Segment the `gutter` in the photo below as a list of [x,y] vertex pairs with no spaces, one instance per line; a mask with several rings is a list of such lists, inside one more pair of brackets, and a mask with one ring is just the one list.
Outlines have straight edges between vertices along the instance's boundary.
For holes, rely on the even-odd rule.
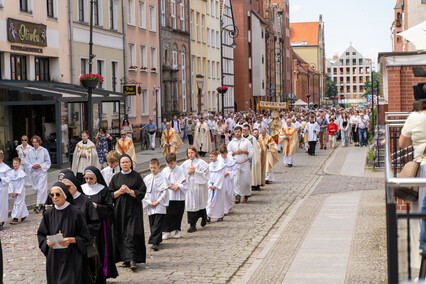
[[68,0],[69,16],[69,23],[70,43],[70,70],[71,76],[70,83],[73,84],[74,84],[75,71],[74,64],[74,52],[73,33],[73,20],[72,1],[74,0]]

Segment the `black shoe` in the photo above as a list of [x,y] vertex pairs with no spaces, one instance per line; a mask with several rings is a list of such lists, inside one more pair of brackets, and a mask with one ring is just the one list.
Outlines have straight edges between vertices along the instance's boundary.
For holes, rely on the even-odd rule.
[[204,227],[206,226],[208,221],[208,217],[206,216],[204,217],[203,217],[201,222],[201,226]]
[[195,224],[191,224],[189,229],[187,231],[188,233],[192,233],[196,231],[197,231],[196,225]]
[[207,217],[207,222],[210,223],[211,222],[211,218],[209,217]]
[[155,148],[150,148],[153,150],[155,150]]
[[3,228],[3,224],[1,224],[0,227],[0,231],[2,231],[4,227]]
[[155,251],[158,251],[159,249],[158,245],[154,245],[156,244],[152,245],[152,249]]
[[240,203],[241,197],[240,195],[236,195],[235,198],[235,203],[238,204]]
[[40,209],[39,206],[37,206],[34,208],[34,212],[37,214],[40,213]]
[[[132,262],[131,260],[129,265],[131,266],[129,266],[132,271],[136,270],[137,267],[135,261],[132,260]],[[157,249],[158,251],[158,248]]]
[[290,167],[294,166],[291,164],[286,165],[289,167]]

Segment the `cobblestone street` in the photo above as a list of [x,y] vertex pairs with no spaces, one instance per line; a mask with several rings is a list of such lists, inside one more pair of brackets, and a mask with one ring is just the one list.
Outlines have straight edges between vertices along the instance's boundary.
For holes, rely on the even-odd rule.
[[[185,215],[183,225],[183,237],[178,240],[166,240],[160,246],[160,251],[155,252],[147,245],[147,263],[139,265],[136,273],[120,267],[118,279],[110,279],[107,283],[172,283],[221,283],[232,282],[271,283],[282,282],[305,236],[327,196],[336,192],[383,189],[383,184],[380,179],[368,178],[359,178],[325,175],[322,170],[332,151],[317,151],[317,156],[311,157],[299,150],[295,157],[294,166],[290,168],[284,167],[281,161],[274,169],[275,183],[265,186],[263,191],[254,192],[248,203],[236,205],[233,214],[226,216],[224,222],[219,223],[213,222],[191,234],[185,233],[188,226]],[[30,214],[27,223],[12,227],[8,224],[2,234],[2,239],[5,267],[5,283],[23,282],[28,283],[45,283],[45,259],[37,246],[36,232],[41,216]],[[286,226],[285,231],[279,233],[279,237],[267,254],[259,256],[275,237],[277,231],[289,214],[293,219]],[[351,276],[355,276],[362,258],[354,256],[351,260]],[[149,237],[148,218],[145,214],[145,238]],[[262,260],[259,265],[252,265],[260,256]],[[300,206],[295,205],[307,198]],[[359,247],[359,242],[354,244]]]

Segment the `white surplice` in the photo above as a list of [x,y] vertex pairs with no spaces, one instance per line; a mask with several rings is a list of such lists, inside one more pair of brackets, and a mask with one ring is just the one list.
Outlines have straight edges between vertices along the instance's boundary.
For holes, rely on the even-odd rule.
[[206,122],[200,123],[202,122],[198,122],[196,125],[194,132],[194,146],[198,150],[196,151],[209,153],[212,149],[211,142],[211,137],[208,123]]
[[17,170],[13,170],[9,171],[9,175],[5,179],[9,184],[9,194],[14,193],[18,194],[18,196],[12,199],[14,204],[11,215],[12,219],[18,218],[16,219],[27,217],[29,214],[25,201],[25,183],[26,173],[20,168]]
[[[51,165],[50,157],[48,151],[44,147],[40,146],[36,149],[34,148],[29,151],[27,158],[27,168],[31,169],[32,179],[32,186],[33,190],[37,192],[37,205],[41,204],[45,204],[47,197],[47,179],[48,181],[47,172]],[[38,163],[41,167],[38,169],[31,168]]]
[[0,223],[5,222],[8,220],[8,178],[11,168],[3,162],[1,162],[0,165],[0,176],[1,180],[0,185]]
[[228,215],[229,211],[233,206],[234,205],[235,191],[234,179],[236,167],[236,162],[234,158],[233,158],[231,154],[227,154],[229,155],[224,159],[221,155],[218,159],[220,159],[226,166],[225,173],[226,173],[230,174],[224,178],[223,186],[225,191],[225,198],[224,213]]
[[25,184],[26,186],[30,186],[31,184],[31,172],[27,167],[27,163],[26,159],[29,152],[29,151],[34,148],[30,145],[28,143],[24,150],[22,143],[16,147],[17,152],[18,150],[18,155],[21,160],[21,169],[24,170],[27,175],[27,176],[25,179]]
[[316,141],[317,139],[317,135],[318,135],[320,131],[320,127],[317,122],[311,123],[312,122],[308,122],[305,128],[304,132],[308,134],[308,141]]
[[113,176],[119,172],[120,172],[120,168],[118,164],[114,169],[109,166],[105,168],[101,171],[101,173],[108,187]]
[[[143,179],[147,189],[145,196],[142,201],[143,208],[147,208],[148,215],[161,214],[166,214],[167,208],[169,204],[168,189],[170,185],[167,179],[160,173],[154,175],[151,173]],[[148,205],[156,201],[160,203],[155,207],[153,208]]]
[[[76,176],[78,172],[83,174],[85,169],[89,166],[94,166],[99,169],[100,167],[96,145],[92,141],[88,139],[86,144],[82,141],[78,142],[75,148],[73,156],[72,170]],[[86,157],[81,157],[82,153],[86,155]]]
[[236,166],[234,180],[234,184],[235,194],[241,196],[251,196],[251,172],[249,158],[253,157],[253,147],[250,141],[243,137],[239,140],[235,138],[229,143],[227,147],[230,154],[235,151],[239,149],[243,150],[248,151],[248,154],[238,154],[233,156],[236,161]]
[[253,149],[253,155],[250,161],[251,161],[250,166],[251,164],[251,185],[254,186],[258,186],[262,185],[262,181],[261,158],[261,151],[258,143],[256,138],[250,134],[249,133],[248,137],[244,137],[251,142]]
[[169,188],[169,200],[172,201],[185,201],[185,195],[188,189],[187,184],[185,173],[182,168],[181,166],[177,165],[172,169],[169,167],[165,167],[162,172],[162,175],[169,181],[170,185],[170,186],[177,185],[178,185],[179,188],[175,191]]
[[[224,176],[226,165],[220,160],[215,161],[209,164],[209,172],[210,176],[208,184],[209,188],[208,193],[208,201],[206,209],[207,211],[207,215],[211,218],[222,218],[224,215],[225,205],[225,201]],[[215,190],[213,190],[209,187],[215,186]]]
[[[207,205],[208,192],[209,170],[208,164],[203,160],[196,158],[193,160],[187,159],[181,166],[186,176],[187,182],[187,187],[188,187],[185,198],[186,198],[186,210],[190,212],[196,212],[200,210],[205,209]],[[194,166],[196,169],[194,173],[188,176],[188,171],[191,166]]]

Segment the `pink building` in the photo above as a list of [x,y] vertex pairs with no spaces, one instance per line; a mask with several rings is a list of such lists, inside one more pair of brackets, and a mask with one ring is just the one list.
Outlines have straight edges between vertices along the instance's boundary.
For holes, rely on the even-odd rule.
[[[161,124],[161,113],[156,110],[161,110],[160,100],[161,92],[160,88],[159,39],[158,12],[158,1],[154,0],[124,0],[125,9],[126,37],[126,47],[125,56],[127,59],[125,63],[125,71],[127,78],[123,81],[123,85],[136,86],[136,95],[132,96],[128,96],[127,103],[126,112],[131,124],[136,125],[147,123],[149,118],[153,118],[157,125]],[[136,137],[138,137],[138,133],[135,133]]]

